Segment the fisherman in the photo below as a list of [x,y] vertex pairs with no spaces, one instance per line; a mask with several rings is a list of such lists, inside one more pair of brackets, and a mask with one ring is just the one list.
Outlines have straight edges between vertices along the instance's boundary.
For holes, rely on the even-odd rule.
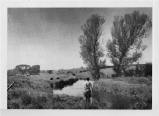
[[89,78],[85,79],[87,80],[85,84],[85,90],[84,94],[86,103],[85,105],[87,105],[84,107],[88,108],[91,102],[92,92],[92,83],[91,83]]

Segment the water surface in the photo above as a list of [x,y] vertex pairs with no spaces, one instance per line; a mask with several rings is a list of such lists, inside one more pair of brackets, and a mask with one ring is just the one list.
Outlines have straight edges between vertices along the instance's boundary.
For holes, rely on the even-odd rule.
[[[64,87],[63,89],[59,90],[53,90],[53,94],[58,94],[59,95],[63,94],[71,96],[74,96],[83,97],[84,89],[84,88],[86,81],[84,80],[78,80],[78,81],[73,84],[74,85]],[[90,82],[93,84],[93,81]]]

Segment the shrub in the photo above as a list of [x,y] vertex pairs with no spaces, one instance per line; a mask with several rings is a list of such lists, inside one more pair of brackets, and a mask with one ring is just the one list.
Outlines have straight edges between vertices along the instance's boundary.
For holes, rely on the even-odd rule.
[[152,76],[152,63],[146,63],[145,66],[144,73],[145,71],[145,76]]
[[29,73],[33,75],[38,75],[40,72],[40,65],[33,65],[31,68],[30,66]]
[[135,70],[133,69],[129,69],[131,70],[127,70],[125,73],[125,76],[135,76]]
[[19,73],[18,72],[16,69],[15,69],[11,70],[7,70],[7,76],[14,76]]
[[47,70],[47,73],[52,74],[52,70]]
[[21,65],[17,65],[15,68],[15,71],[16,69],[19,73],[25,75],[23,74],[29,73],[30,67],[31,69],[30,65],[22,64]]

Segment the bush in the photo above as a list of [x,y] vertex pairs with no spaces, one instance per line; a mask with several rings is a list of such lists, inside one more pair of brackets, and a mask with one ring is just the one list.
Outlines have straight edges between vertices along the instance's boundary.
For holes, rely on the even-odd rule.
[[152,76],[152,63],[146,63],[145,66],[145,70],[144,68],[145,74],[145,76]]
[[16,70],[20,73],[18,74],[23,74],[23,75],[27,73],[29,73],[30,67],[30,65],[24,64],[20,64],[22,65],[18,65],[15,67],[15,71]]
[[11,70],[7,70],[7,76],[16,76],[17,73],[18,75],[18,71],[15,69]]
[[[141,76],[139,77],[144,76],[152,76],[152,63],[148,63],[144,64],[137,64],[135,67],[135,69],[128,69],[125,71],[125,76]],[[131,68],[131,66],[129,67]]]
[[40,72],[40,65],[33,65],[29,70],[30,74],[38,75]]
[[125,72],[125,76],[135,76],[136,75],[135,70],[131,69],[132,70],[128,70]]
[[52,74],[52,70],[47,70],[47,73]]

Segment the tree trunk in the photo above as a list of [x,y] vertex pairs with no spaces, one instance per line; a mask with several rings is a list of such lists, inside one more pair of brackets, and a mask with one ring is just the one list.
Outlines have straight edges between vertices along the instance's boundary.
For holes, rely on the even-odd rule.
[[97,67],[96,72],[96,79],[98,80],[100,77],[100,71],[99,67]]

